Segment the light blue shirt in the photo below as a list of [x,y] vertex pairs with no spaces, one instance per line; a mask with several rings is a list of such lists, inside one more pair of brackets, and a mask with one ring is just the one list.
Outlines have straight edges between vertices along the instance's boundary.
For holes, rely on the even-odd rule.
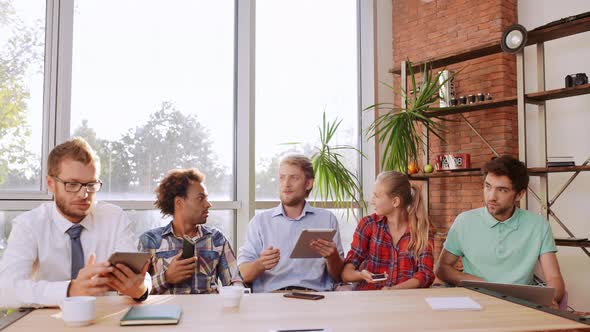
[[343,258],[343,251],[341,243],[338,222],[334,214],[326,210],[312,207],[307,201],[301,215],[295,219],[287,217],[281,204],[273,209],[267,210],[256,215],[249,224],[244,245],[239,249],[238,260],[238,265],[254,261],[259,258],[260,252],[270,246],[280,249],[280,261],[274,268],[263,273],[253,283],[253,292],[270,292],[284,287],[293,286],[305,287],[319,291],[332,290],[334,282],[328,273],[325,258],[303,259],[293,259],[289,257],[301,232],[305,229],[337,229],[334,238],[339,254]]

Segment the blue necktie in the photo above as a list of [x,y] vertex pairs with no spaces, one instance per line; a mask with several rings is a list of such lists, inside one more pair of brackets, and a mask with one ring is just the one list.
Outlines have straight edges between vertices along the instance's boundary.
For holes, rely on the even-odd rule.
[[84,255],[80,239],[80,235],[83,229],[82,225],[76,224],[69,228],[66,232],[70,237],[71,241],[71,260],[72,258],[71,267],[71,278],[76,279],[78,275],[79,270],[84,267]]

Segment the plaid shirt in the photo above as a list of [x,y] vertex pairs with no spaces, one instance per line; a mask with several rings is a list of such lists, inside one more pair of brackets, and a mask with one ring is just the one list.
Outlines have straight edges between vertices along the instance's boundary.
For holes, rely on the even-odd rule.
[[395,246],[388,227],[387,219],[383,216],[372,214],[361,219],[355,231],[351,247],[344,263],[352,263],[357,270],[364,262],[366,265],[365,269],[372,273],[388,273],[388,280],[369,284],[363,280],[357,284],[356,289],[361,290],[371,290],[380,289],[385,286],[393,286],[413,278],[418,279],[420,288],[425,288],[430,286],[434,280],[433,266],[434,260],[432,251],[434,242],[431,233],[429,235],[427,248],[419,256],[417,260],[408,248],[411,236],[408,227]]
[[177,284],[170,284],[166,282],[164,275],[174,256],[182,251],[183,243],[182,238],[175,235],[173,231],[172,222],[166,226],[151,230],[143,234],[139,240],[138,251],[152,253],[150,272],[153,284],[151,294],[190,294],[217,293],[217,283],[219,278],[224,286],[237,282],[242,282],[238,269],[235,255],[228,241],[222,233],[217,229],[201,225],[197,227],[197,236],[193,239],[195,243],[195,253],[197,257],[195,273],[192,278]]

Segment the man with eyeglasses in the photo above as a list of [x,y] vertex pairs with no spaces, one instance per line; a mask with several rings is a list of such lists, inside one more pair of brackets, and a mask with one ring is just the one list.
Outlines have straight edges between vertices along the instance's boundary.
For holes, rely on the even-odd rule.
[[115,251],[129,252],[136,251],[128,217],[120,208],[108,203],[95,201],[95,196],[102,184],[98,177],[100,164],[92,148],[82,138],[74,138],[55,147],[48,156],[47,189],[54,194],[54,201],[46,203],[15,218],[6,249],[0,263],[0,307],[41,306],[56,306],[66,297],[87,295],[96,296],[114,290],[138,300],[143,300],[148,296],[152,278],[147,274],[148,264],[137,274],[122,263],[112,267],[107,259]]

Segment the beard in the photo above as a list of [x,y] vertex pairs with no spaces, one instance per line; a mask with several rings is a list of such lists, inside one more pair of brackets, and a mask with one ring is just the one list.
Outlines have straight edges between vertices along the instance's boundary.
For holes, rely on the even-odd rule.
[[291,207],[300,205],[301,203],[305,201],[305,197],[303,196],[296,196],[286,197],[282,194],[280,195],[281,201],[281,202],[284,206],[288,206]]
[[59,210],[65,217],[73,219],[81,220],[85,218],[90,212],[92,208],[92,204],[90,204],[88,208],[86,210],[82,210],[78,209],[78,210],[68,207],[68,205],[63,197],[58,197],[56,194],[55,199],[55,201],[57,206]]
[[489,206],[488,207],[486,203],[486,208],[490,214],[491,215],[495,217],[499,216],[502,217],[506,215],[512,210],[513,206],[496,206],[495,210],[491,210]]

